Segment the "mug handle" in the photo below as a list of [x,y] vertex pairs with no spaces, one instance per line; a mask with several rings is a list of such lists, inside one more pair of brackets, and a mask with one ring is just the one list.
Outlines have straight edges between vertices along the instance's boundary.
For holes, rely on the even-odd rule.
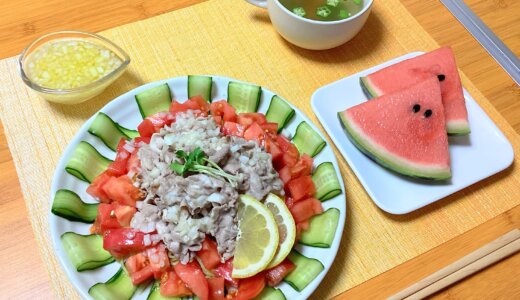
[[262,8],[267,8],[267,1],[265,0],[245,0],[249,3]]

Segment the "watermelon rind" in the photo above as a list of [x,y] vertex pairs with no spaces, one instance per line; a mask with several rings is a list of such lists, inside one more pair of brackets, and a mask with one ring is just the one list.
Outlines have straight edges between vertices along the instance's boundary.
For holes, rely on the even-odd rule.
[[419,164],[412,161],[401,158],[387,151],[376,143],[363,135],[356,125],[347,118],[345,117],[344,112],[338,112],[339,119],[349,138],[358,149],[381,165],[395,172],[408,176],[436,180],[445,180],[451,178],[451,171],[449,167],[445,168],[432,166],[427,166],[423,164]]
[[369,79],[366,77],[360,77],[360,84],[364,93],[369,99],[378,97],[379,95],[372,86],[369,82]]
[[465,120],[457,120],[455,121],[448,121],[446,125],[448,134],[451,135],[466,135],[470,133],[471,131],[469,125],[469,123]]

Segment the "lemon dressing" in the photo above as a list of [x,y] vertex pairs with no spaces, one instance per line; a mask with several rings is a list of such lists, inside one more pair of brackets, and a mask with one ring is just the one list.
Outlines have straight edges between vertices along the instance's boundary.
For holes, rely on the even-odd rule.
[[42,87],[56,89],[70,89],[85,86],[98,80],[109,74],[120,66],[123,62],[117,54],[103,46],[84,39],[60,39],[47,42],[38,47],[28,58],[26,62],[26,69],[28,77],[35,83]]

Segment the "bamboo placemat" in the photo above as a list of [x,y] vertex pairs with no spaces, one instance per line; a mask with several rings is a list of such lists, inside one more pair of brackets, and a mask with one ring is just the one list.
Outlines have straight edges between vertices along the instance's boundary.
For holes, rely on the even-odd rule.
[[[48,103],[40,99],[22,83],[17,71],[17,57],[0,60],[0,112],[34,231],[57,296],[62,299],[75,298],[77,294],[59,265],[52,249],[48,223],[50,182],[57,162],[62,152],[82,123],[111,99],[144,83],[165,78],[189,74],[211,74],[227,76],[259,84],[276,92],[296,105],[318,124],[310,106],[310,96],[318,87],[408,52],[432,50],[438,46],[397,0],[375,1],[373,11],[361,33],[350,42],[333,50],[317,52],[300,49],[284,41],[274,30],[265,11],[249,5],[243,1],[215,0],[100,33],[126,49],[132,59],[128,72],[100,96],[81,105],[65,106]],[[340,250],[332,268],[313,298],[326,299],[338,294],[429,250],[511,208],[520,203],[520,172],[514,166],[503,172],[416,212],[402,216],[395,216],[384,213],[375,206],[343,159],[339,159],[346,186],[347,216],[346,225]],[[517,153],[520,149],[520,139],[511,127],[462,73],[463,84],[509,139]],[[349,95],[347,90],[344,96],[338,95],[338,102]]]

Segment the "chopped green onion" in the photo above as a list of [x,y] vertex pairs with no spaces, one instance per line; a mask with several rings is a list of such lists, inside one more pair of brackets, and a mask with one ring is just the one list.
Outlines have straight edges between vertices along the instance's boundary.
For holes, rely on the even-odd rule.
[[316,15],[320,16],[320,17],[324,18],[328,17],[331,13],[332,11],[326,6],[320,6],[322,7],[318,7],[316,11]]
[[306,15],[306,12],[304,8],[302,7],[295,7],[297,8],[293,8],[292,12],[298,16],[303,17]]
[[339,18],[341,19],[345,19],[349,17],[351,15],[347,10],[341,9],[339,13]]
[[337,7],[339,4],[341,0],[327,0],[326,3],[328,5],[333,7]]

